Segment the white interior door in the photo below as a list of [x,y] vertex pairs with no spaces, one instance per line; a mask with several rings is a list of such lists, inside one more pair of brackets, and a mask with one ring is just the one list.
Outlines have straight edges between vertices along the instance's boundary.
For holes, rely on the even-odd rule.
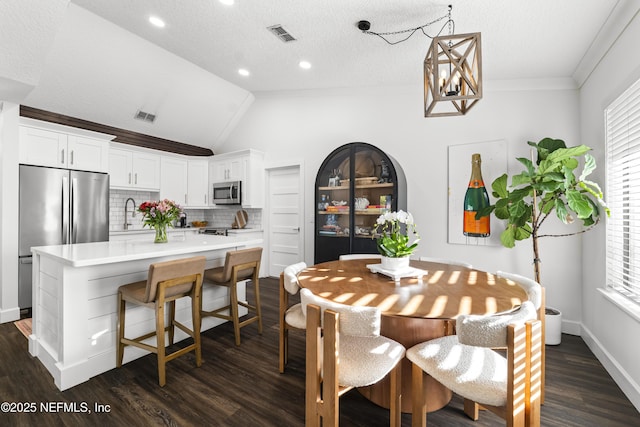
[[285,267],[304,260],[303,227],[303,197],[300,165],[268,169],[267,202],[267,241],[269,256],[269,276],[278,277]]

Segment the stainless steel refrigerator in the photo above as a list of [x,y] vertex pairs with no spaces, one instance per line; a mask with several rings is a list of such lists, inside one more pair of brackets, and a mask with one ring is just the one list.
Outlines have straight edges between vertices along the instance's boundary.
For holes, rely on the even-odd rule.
[[29,248],[36,246],[42,246],[105,241],[109,241],[109,178],[108,174],[33,166],[19,165],[19,305],[20,309],[32,307],[32,255]]

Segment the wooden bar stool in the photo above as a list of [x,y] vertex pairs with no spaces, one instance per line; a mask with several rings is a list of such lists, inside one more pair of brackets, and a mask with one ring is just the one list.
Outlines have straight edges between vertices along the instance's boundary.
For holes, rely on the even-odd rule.
[[[119,311],[118,324],[117,359],[116,364],[118,368],[122,366],[124,348],[129,345],[135,346],[157,354],[159,385],[164,386],[166,382],[165,363],[191,351],[195,351],[197,367],[201,367],[200,313],[202,284],[206,259],[203,255],[190,258],[150,264],[147,280],[120,286],[118,290],[118,301]],[[153,309],[155,312],[156,330],[133,339],[124,338],[125,326],[125,310],[127,302]],[[191,297],[191,303],[193,330],[175,320],[175,300],[188,296]],[[166,355],[165,342],[165,332],[168,332],[169,345],[173,345],[175,325],[194,339],[193,344],[172,353]],[[158,343],[156,347],[142,342],[143,340],[155,336]],[[165,326],[165,303],[169,303],[169,325]]]
[[[260,260],[262,253],[262,247],[253,248],[227,252],[224,266],[205,270],[203,282],[218,286],[224,286],[229,288],[229,305],[210,311],[201,310],[201,317],[212,316],[233,322],[236,345],[240,346],[240,328],[254,322],[258,321],[258,331],[262,335],[262,320],[260,304],[259,279]],[[243,301],[238,301],[237,292],[237,282],[251,279],[254,286],[255,306]],[[244,307],[251,311],[256,312],[254,316],[239,322],[238,306]],[[227,309],[229,314],[223,314]]]

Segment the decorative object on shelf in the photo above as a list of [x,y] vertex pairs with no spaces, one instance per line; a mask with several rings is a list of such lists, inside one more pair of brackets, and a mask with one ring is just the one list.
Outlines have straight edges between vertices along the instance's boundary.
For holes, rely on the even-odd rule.
[[341,185],[341,177],[340,170],[338,169],[333,169],[333,170],[330,177],[329,176],[328,186],[331,187],[336,187]]
[[[383,255],[382,262],[382,266],[385,270],[394,271],[398,271],[406,269],[409,265],[409,257],[417,247],[420,239],[413,218],[411,214],[402,210],[395,212],[388,212],[379,216],[376,222],[377,242],[377,247],[380,254]],[[413,234],[416,238],[411,243],[408,234]]]
[[359,197],[355,199],[355,209],[359,210],[363,210],[366,209],[369,204],[369,200],[365,197]]
[[[369,150],[363,150],[361,151],[356,151],[353,159],[349,158],[346,158],[340,163],[339,170],[342,171],[341,178],[343,180],[347,180],[345,185],[349,185],[349,178],[356,178],[356,185],[358,185],[357,178],[361,178],[374,177],[376,174],[376,161]],[[354,166],[354,177],[351,176],[351,166]]]
[[165,243],[168,241],[167,234],[167,227],[173,227],[173,222],[181,217],[183,213],[182,208],[172,200],[165,199],[158,201],[147,201],[140,204],[137,210],[143,214],[143,226],[148,226],[155,229],[155,243]]
[[[393,45],[407,40],[415,33],[419,31],[433,40],[424,61],[424,117],[435,117],[463,115],[482,98],[482,79],[481,38],[480,33],[471,33],[454,35],[455,24],[451,16],[452,6],[448,5],[448,14],[421,26],[398,31],[378,33],[370,30],[371,23],[363,20],[358,22],[357,26],[363,33],[380,37],[389,44]],[[443,20],[447,20],[436,36],[427,35],[426,28]],[[407,36],[395,41],[390,41],[387,36],[403,35]],[[440,35],[445,28],[448,28],[449,35]]]
[[380,177],[378,181],[378,183],[386,183],[390,182],[390,174],[389,167],[383,158],[382,160],[381,158],[380,165]]
[[318,210],[320,211],[324,211],[327,209],[328,205],[328,198],[326,194],[323,194],[322,193],[320,202],[318,204]]
[[381,195],[380,198],[380,208],[389,211],[391,208],[393,196],[390,194],[388,195]]

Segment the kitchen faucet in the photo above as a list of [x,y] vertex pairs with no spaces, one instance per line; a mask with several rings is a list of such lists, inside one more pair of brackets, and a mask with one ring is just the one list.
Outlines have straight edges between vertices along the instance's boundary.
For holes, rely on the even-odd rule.
[[131,215],[132,219],[135,215],[136,204],[134,198],[128,198],[125,203],[124,214],[124,230],[128,230],[129,225],[133,225],[130,223],[128,223],[127,218],[128,209],[127,208],[130,200],[133,204],[133,209]]

